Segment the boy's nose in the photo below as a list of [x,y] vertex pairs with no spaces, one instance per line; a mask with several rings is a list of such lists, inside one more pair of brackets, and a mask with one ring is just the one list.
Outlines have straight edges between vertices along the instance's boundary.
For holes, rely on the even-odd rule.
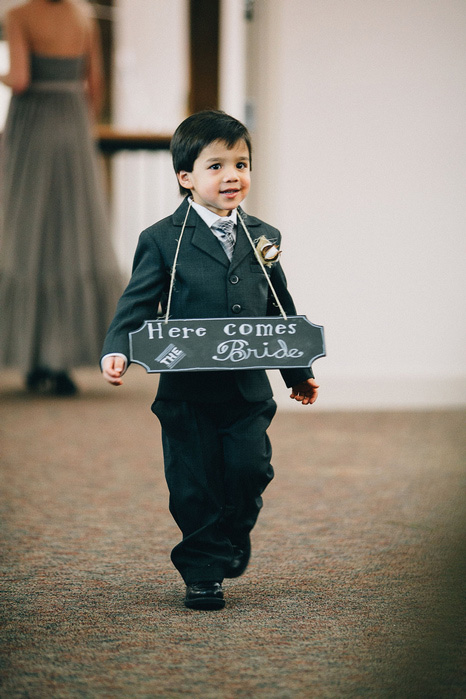
[[225,171],[224,178],[225,181],[233,181],[238,179],[238,171],[234,168],[230,168]]

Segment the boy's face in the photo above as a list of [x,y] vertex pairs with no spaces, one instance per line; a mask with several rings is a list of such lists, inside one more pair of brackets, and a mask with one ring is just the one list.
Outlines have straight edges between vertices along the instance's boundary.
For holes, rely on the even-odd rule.
[[205,147],[195,161],[192,172],[182,171],[177,173],[178,180],[183,187],[190,190],[194,201],[220,216],[226,216],[242,202],[248,194],[250,186],[250,158],[247,144],[243,140],[239,140],[230,150],[224,141],[217,140]]

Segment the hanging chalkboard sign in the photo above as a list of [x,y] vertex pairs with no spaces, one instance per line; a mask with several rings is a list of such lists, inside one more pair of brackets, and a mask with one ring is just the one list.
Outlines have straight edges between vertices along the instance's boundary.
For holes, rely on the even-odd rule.
[[140,364],[150,373],[181,371],[201,371],[252,369],[270,369],[308,367],[319,357],[325,356],[323,327],[312,323],[304,316],[289,316],[287,317],[220,318],[202,319],[148,320],[136,331],[129,334],[131,362]]

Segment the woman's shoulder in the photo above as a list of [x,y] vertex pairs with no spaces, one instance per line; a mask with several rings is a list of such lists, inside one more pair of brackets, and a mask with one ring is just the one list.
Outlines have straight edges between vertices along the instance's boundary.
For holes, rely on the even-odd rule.
[[89,53],[95,22],[95,12],[85,0],[62,0],[62,2],[50,2],[46,0],[30,0],[12,9],[10,19],[26,38],[31,52],[41,55],[49,56],[75,56]]
[[10,8],[6,13],[5,18],[7,23],[25,21],[29,15],[31,11],[30,6],[30,2],[27,2],[20,5]]

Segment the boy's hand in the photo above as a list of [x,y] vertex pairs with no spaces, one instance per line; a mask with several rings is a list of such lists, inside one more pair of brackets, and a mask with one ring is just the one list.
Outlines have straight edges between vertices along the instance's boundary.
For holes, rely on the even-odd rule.
[[289,397],[303,403],[303,405],[312,404],[317,400],[318,394],[318,390],[319,386],[314,379],[310,378],[305,381],[298,384],[292,387],[292,391]]
[[123,384],[121,377],[124,372],[126,367],[126,363],[122,356],[106,356],[102,363],[102,372],[105,379],[113,385],[118,386]]

